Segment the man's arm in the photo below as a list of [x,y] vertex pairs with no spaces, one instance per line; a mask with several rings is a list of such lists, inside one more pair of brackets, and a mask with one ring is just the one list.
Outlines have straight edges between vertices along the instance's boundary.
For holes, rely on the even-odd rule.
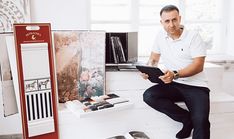
[[160,54],[153,52],[151,52],[151,54],[147,63],[147,65],[153,66],[157,66],[160,58]]
[[[179,78],[192,76],[201,72],[202,71],[203,71],[204,64],[205,60],[205,57],[196,57],[198,58],[194,58],[192,63],[183,69],[181,69],[177,71],[179,74]],[[173,71],[169,71],[169,70],[165,72],[165,75],[161,76],[160,75],[160,79],[165,83],[169,83],[173,81],[172,80],[174,79],[174,73]]]
[[[160,58],[160,54],[152,52],[151,53],[151,54],[147,63],[147,65],[152,66],[157,66]],[[141,73],[141,75],[144,79],[148,79],[149,76],[147,74],[143,73]]]
[[179,75],[179,77],[187,77],[192,76],[201,72],[202,70],[203,72],[203,69],[205,61],[205,57],[196,57],[198,58],[194,58],[192,63],[183,69],[182,69],[178,71]]

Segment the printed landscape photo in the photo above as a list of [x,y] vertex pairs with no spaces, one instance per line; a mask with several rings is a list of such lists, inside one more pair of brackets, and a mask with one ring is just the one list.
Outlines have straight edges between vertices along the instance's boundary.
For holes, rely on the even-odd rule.
[[83,31],[54,31],[53,35],[53,39],[55,48],[56,66],[57,81],[58,85],[58,90],[59,102],[63,103],[70,100],[82,100],[88,97],[95,96],[99,96],[104,94],[105,89],[104,85],[105,71],[105,32]]

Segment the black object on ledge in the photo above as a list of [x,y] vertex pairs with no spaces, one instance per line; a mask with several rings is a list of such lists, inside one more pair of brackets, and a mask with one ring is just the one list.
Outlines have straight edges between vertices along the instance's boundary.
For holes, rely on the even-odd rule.
[[109,70],[131,69],[135,69],[135,67],[133,65],[133,63],[137,62],[138,58],[138,33],[136,32],[107,32],[106,35],[106,69]]

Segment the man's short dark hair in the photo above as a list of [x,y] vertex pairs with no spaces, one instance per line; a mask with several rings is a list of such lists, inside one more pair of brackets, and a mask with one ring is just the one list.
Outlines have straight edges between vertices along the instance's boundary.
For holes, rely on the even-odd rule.
[[167,5],[163,7],[160,12],[160,16],[161,16],[163,12],[168,12],[176,10],[179,14],[179,9],[174,5]]

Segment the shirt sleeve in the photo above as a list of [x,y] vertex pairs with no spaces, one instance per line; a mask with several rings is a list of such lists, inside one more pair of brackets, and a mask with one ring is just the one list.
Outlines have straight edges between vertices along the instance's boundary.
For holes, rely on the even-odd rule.
[[206,49],[205,44],[200,35],[198,32],[195,32],[194,36],[191,42],[190,49],[191,56],[192,58],[206,56]]

